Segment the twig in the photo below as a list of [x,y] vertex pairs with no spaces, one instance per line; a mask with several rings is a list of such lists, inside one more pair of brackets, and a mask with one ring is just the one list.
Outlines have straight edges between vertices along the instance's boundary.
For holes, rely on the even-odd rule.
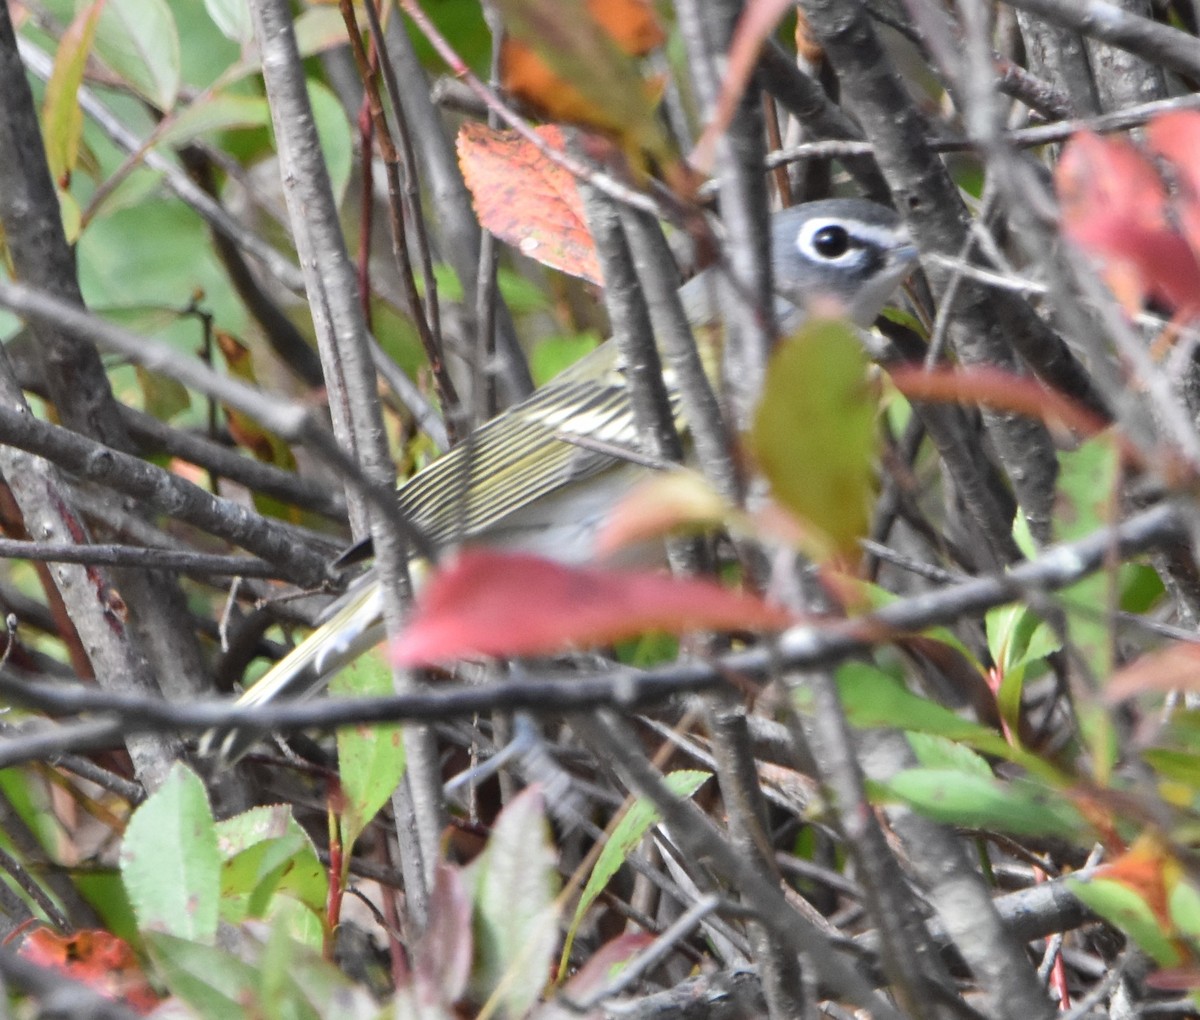
[[281,569],[263,560],[240,557],[109,544],[93,544],[85,545],[42,543],[0,538],[0,557],[41,561],[113,566],[128,566],[151,570],[172,570],[185,573],[272,578],[280,577]]
[[[390,697],[283,704],[242,708],[218,701],[177,704],[113,695],[90,688],[32,684],[0,675],[0,695],[60,717],[85,712],[117,714],[111,732],[180,728],[194,732],[218,727],[286,731],[314,727],[332,728],[353,724],[468,717],[496,709],[527,710],[534,714],[564,714],[606,705],[630,710],[681,694],[720,688],[732,676],[749,679],[763,678],[781,667],[800,670],[827,667],[894,637],[973,616],[1028,595],[1062,589],[1103,567],[1111,554],[1127,559],[1185,535],[1178,513],[1169,505],[1160,505],[1079,541],[1051,547],[1035,560],[1017,564],[1004,574],[980,577],[901,599],[865,617],[796,626],[780,635],[773,648],[759,648],[727,654],[709,663],[682,663],[645,671],[620,667],[598,677],[572,673],[547,679],[523,678],[516,682],[497,681],[485,686],[446,687]],[[17,741],[0,742],[0,768],[29,758]],[[89,732],[87,747],[96,747],[97,735]],[[60,750],[77,749],[71,739]]]
[[1009,5],[1041,16],[1052,22],[1135,54],[1149,61],[1193,78],[1200,78],[1200,51],[1195,38],[1181,31],[1140,16],[1117,5],[1099,0],[1090,0],[1082,4],[1072,0],[1005,0]]
[[[341,233],[339,215],[316,132],[289,4],[284,0],[251,0],[251,12],[263,62],[264,80],[273,121],[292,230],[297,245],[325,372],[336,437],[375,489],[395,486],[395,471],[387,446],[365,323],[355,296],[355,277]],[[410,918],[419,930],[426,922],[429,890],[443,821],[438,759],[430,730],[412,725],[403,732],[408,766],[400,794],[401,818],[413,818],[413,827],[398,826]],[[405,598],[411,590],[407,563],[413,547],[394,510],[351,506],[351,523],[356,538],[371,537],[380,579],[385,627],[389,635],[396,635],[402,626]],[[398,690],[414,690],[418,685],[410,674],[395,669],[392,679]]]
[[122,355],[135,363],[168,376],[245,413],[289,442],[308,446],[314,454],[352,484],[356,492],[391,518],[394,525],[405,535],[410,548],[435,561],[438,553],[400,513],[392,486],[375,484],[365,477],[360,467],[332,439],[319,415],[302,405],[274,397],[235,378],[216,373],[197,360],[180,355],[164,344],[157,344],[26,285],[0,280],[0,305],[29,318],[43,319],[90,337],[98,346]]

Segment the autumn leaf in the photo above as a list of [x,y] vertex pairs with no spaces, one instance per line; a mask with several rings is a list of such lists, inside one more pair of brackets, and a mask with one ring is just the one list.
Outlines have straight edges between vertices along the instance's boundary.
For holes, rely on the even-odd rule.
[[[294,469],[295,462],[290,450],[277,436],[261,428],[253,418],[233,408],[225,407],[230,432],[238,444],[252,453],[258,460],[288,469]],[[251,384],[257,383],[251,351],[233,335],[222,330],[215,330],[214,337],[231,375]]]
[[497,0],[508,33],[500,55],[504,89],[533,106],[549,118],[596,129],[617,139],[635,167],[641,162],[640,153],[647,153],[662,165],[672,162],[671,148],[659,124],[654,103],[659,86],[642,80],[635,58],[660,45],[664,37],[646,0]]
[[1174,210],[1179,225],[1196,256],[1200,258],[1200,113],[1193,111],[1181,111],[1161,115],[1153,119],[1147,127],[1147,143],[1151,152],[1167,160],[1179,185]]
[[469,656],[509,657],[548,654],[568,648],[608,643],[654,630],[678,634],[697,629],[778,630],[793,622],[789,614],[754,597],[728,590],[709,580],[673,578],[664,574],[566,566],[537,556],[468,549],[434,577],[418,599],[412,620],[392,646],[392,660],[402,665],[441,663]]
[[[547,266],[601,285],[602,274],[575,178],[516,131],[494,129],[484,124],[468,123],[461,127],[456,140],[459,162],[482,226],[523,254]],[[560,150],[565,146],[562,129],[551,125],[534,129],[551,146]]]
[[1200,648],[1189,642],[1176,642],[1159,651],[1141,656],[1115,673],[1104,691],[1105,700],[1113,705],[1137,695],[1149,692],[1166,693],[1173,691],[1192,693],[1200,690]]
[[84,985],[105,998],[121,1002],[142,1015],[150,1014],[161,1001],[149,984],[131,947],[121,939],[101,930],[80,930],[62,937],[49,928],[40,928],[30,933],[21,943],[18,955],[42,967],[52,969]]
[[1167,875],[1171,869],[1172,859],[1160,842],[1152,837],[1142,835],[1130,849],[1096,871],[1097,877],[1118,882],[1137,893],[1150,908],[1156,918],[1166,931],[1172,928],[1167,902]]
[[889,371],[890,380],[902,394],[911,400],[979,405],[1003,411],[1013,412],[1040,420],[1049,425],[1062,425],[1082,435],[1091,436],[1104,430],[1107,423],[1067,397],[1044,386],[1035,378],[988,366],[942,368],[902,367]]
[[1136,311],[1148,295],[1168,305],[1183,319],[1200,313],[1200,262],[1186,238],[1172,226],[1165,183],[1148,157],[1128,140],[1104,138],[1082,131],[1068,142],[1055,173],[1065,235],[1082,248],[1104,262],[1106,279],[1127,310]]
[[682,528],[702,529],[725,522],[733,513],[733,509],[702,476],[693,471],[682,468],[650,475],[624,496],[607,517],[596,540],[596,554],[603,558],[630,546],[661,538],[673,531]]

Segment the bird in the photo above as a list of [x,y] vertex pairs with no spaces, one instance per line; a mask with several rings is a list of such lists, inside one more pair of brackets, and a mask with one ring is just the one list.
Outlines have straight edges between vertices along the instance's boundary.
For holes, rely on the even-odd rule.
[[[637,434],[618,347],[610,339],[522,400],[483,425],[467,439],[399,486],[396,494],[402,511],[437,549],[470,542],[542,555],[570,564],[587,560],[606,513],[651,469],[619,457],[617,449],[637,449]],[[889,208],[865,199],[835,198],[804,203],[775,213],[770,226],[777,319],[785,336],[799,327],[814,301],[836,302],[848,319],[865,328],[872,323],[896,288],[912,272],[918,254],[899,216]],[[334,673],[383,640],[382,593],[378,582],[369,571],[327,610],[317,628],[239,697],[239,707],[260,706],[279,699],[308,697],[322,689]],[[679,293],[692,327],[712,325],[720,318],[711,268],[688,282]],[[228,763],[238,760],[262,735],[244,728],[206,733],[201,749]],[[672,393],[673,411],[679,412],[678,397]]]

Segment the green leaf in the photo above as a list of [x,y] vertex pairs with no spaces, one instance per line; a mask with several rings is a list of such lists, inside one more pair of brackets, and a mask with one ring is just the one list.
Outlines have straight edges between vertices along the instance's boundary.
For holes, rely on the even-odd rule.
[[43,103],[43,131],[46,153],[52,178],[63,188],[65,179],[76,166],[83,127],[83,115],[77,99],[78,91],[93,44],[96,26],[103,5],[102,0],[97,0],[79,11],[63,35],[55,54],[53,70],[47,83]]
[[[485,21],[483,11],[478,0],[439,0],[425,8],[426,15],[463,61],[483,78],[487,76],[491,55],[491,32]],[[427,68],[436,68],[440,71],[445,65],[440,55],[423,33],[407,19],[403,19],[420,63]]]
[[1044,659],[1061,648],[1061,643],[1050,627],[1036,614],[1019,603],[989,610],[985,618],[988,646],[993,659],[1004,673],[1011,668]]
[[1120,882],[1102,878],[1079,879],[1071,877],[1067,879],[1068,887],[1081,902],[1124,932],[1156,961],[1160,967],[1178,966],[1181,962],[1180,954],[1160,925],[1151,908],[1132,888]]
[[218,28],[227,38],[243,47],[249,46],[253,38],[253,28],[248,0],[204,0],[206,10]]
[[211,942],[217,930],[220,881],[220,862],[215,825],[203,784],[195,774],[181,764],[175,764],[162,786],[135,811],[126,830],[120,856],[123,881],[142,932],[163,932],[200,942]]
[[906,736],[920,766],[929,769],[942,769],[960,772],[988,779],[993,779],[993,771],[986,759],[969,748],[944,737],[918,732],[908,732]]
[[997,694],[997,703],[1002,717],[1012,734],[1019,733],[1023,689],[1028,668],[1032,664],[1040,664],[1051,654],[1061,649],[1061,643],[1051,628],[1034,613],[1022,604],[995,607],[987,613],[985,619],[989,650],[1000,671],[1002,679]]
[[95,50],[104,62],[119,76],[162,111],[169,112],[173,107],[181,79],[179,39],[173,14],[166,0],[106,0],[96,29]]
[[253,967],[228,952],[187,939],[162,933],[151,932],[146,934],[146,944],[159,975],[173,995],[177,996],[206,1018],[247,1016],[257,999],[258,978]]
[[[560,973],[567,974],[567,963],[575,935],[587,911],[639,844],[648,830],[660,820],[661,815],[651,802],[640,798],[633,803],[612,832],[598,857],[582,893],[569,929],[561,956]],[[699,770],[680,770],[664,775],[664,783],[678,799],[689,799],[712,774]]]
[[319,953],[292,940],[284,925],[274,924],[262,951],[259,967],[265,1015],[269,1017],[294,1018],[312,1017],[316,1020],[374,1020],[379,1016],[378,1007],[365,987],[357,986],[331,962],[321,957]]
[[142,389],[143,405],[145,411],[160,421],[167,422],[180,413],[189,409],[191,405],[190,395],[186,387],[173,378],[150,371],[141,366],[136,366],[136,374]]
[[913,694],[896,678],[867,663],[849,662],[837,668],[836,681],[850,724],[860,728],[892,728],[933,735],[965,743],[977,750],[1019,763],[1032,773],[1050,782],[1057,778],[1055,769],[1035,756],[1014,747],[993,729],[963,718],[941,705]]
[[556,376],[562,371],[596,348],[599,339],[593,332],[573,335],[549,337],[538,343],[531,356],[530,366],[536,385],[540,386]]
[[[1060,453],[1059,498],[1055,518],[1056,539],[1063,542],[1078,539],[1110,525],[1116,508],[1112,498],[1118,484],[1120,456],[1112,437],[1102,435],[1086,442],[1076,450]],[[1114,577],[1111,571],[1101,571],[1065,589],[1059,598],[1070,609],[1077,606],[1079,611],[1069,611],[1068,624],[1070,638],[1083,654],[1096,676],[1107,676],[1112,672],[1113,632],[1105,610],[1114,601],[1111,597],[1114,584],[1118,593],[1130,568],[1120,567]]]
[[[402,726],[364,725],[338,729],[337,738],[341,783],[345,804],[341,819],[343,841],[348,852],[365,827],[388,800],[403,776],[405,765],[405,751]],[[386,696],[393,693],[392,674],[381,653],[377,650],[359,658],[355,663],[339,672],[331,684],[331,692],[340,697]]]
[[1122,740],[1115,719],[1105,706],[1081,701],[1076,708],[1080,731],[1090,753],[1095,782],[1101,786],[1106,786],[1118,761],[1125,753],[1122,747]]
[[73,881],[81,894],[96,911],[108,932],[134,945],[138,944],[139,936],[136,918],[130,905],[126,891],[119,872],[114,870],[81,871],[73,876]]
[[1152,748],[1141,752],[1141,758],[1161,776],[1187,785],[1193,794],[1200,792],[1200,752],[1184,749]]
[[1200,939],[1200,890],[1187,879],[1179,876],[1172,884],[1168,894],[1168,911],[1172,920],[1180,932],[1194,940]]
[[1120,598],[1120,608],[1125,612],[1137,614],[1146,613],[1164,597],[1165,589],[1162,579],[1156,570],[1148,564],[1134,563],[1126,566]]
[[501,295],[515,315],[526,315],[546,310],[551,307],[544,289],[540,287],[521,273],[502,264],[497,270],[497,284]]
[[553,900],[559,884],[540,789],[532,786],[517,796],[499,815],[486,848],[471,868],[475,881],[475,969],[471,979],[472,996],[479,1000],[494,996],[508,1016],[521,1017],[536,1002],[547,979],[557,939],[557,909]]
[[224,861],[221,873],[221,917],[233,924],[248,917],[263,917],[272,905],[276,893],[282,893],[294,898],[319,916],[323,914],[328,888],[327,876],[311,841],[284,804],[258,807],[217,823],[218,846]]
[[59,201],[60,211],[62,217],[64,234],[68,244],[73,244],[78,240],[82,227],[82,213],[78,203],[72,193],[61,189],[55,189]]
[[751,447],[778,500],[830,539],[836,551],[853,554],[858,539],[866,533],[876,447],[875,408],[866,383],[867,359],[851,326],[836,320],[820,320],[807,323],[796,335],[782,343],[770,362],[765,387],[751,431]]
[[971,828],[983,828],[1012,834],[1078,836],[1088,830],[1076,809],[1063,797],[1051,789],[1020,780],[1005,782],[976,775],[944,769],[913,768],[900,772],[886,782],[875,784],[888,798],[906,803],[915,810],[939,822]]
[[[333,48],[346,45],[346,30],[345,23],[336,5],[320,5],[306,8],[294,19],[293,27],[300,56],[306,58]],[[256,48],[252,46],[240,59],[223,73],[215,84],[216,88],[221,88],[261,69],[261,57]]]
[[366,1020],[378,1016],[378,1007],[365,990],[354,986],[347,977],[313,951],[292,941],[280,925],[273,925],[265,944],[246,932],[238,944],[238,954],[157,933],[147,939],[149,951],[169,990],[206,1018],[262,1017],[266,1020],[323,1020],[334,1016],[342,1020]]
[[1036,542],[1033,537],[1027,518],[1024,513],[1019,511],[1013,523],[1012,535],[1019,550],[1027,558],[1032,559],[1036,557],[1038,551]]
[[205,93],[198,99],[179,111],[156,137],[156,145],[181,146],[199,137],[211,135],[220,131],[264,127],[270,124],[269,108],[265,98],[224,93]]

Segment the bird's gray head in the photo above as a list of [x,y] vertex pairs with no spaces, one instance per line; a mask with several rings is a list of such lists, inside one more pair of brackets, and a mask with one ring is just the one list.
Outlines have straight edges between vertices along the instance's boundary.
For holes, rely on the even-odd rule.
[[913,270],[917,252],[898,214],[885,207],[863,199],[830,199],[803,204],[775,214],[772,223],[773,269],[777,293],[792,307],[779,317],[785,332],[796,327],[805,310],[824,297],[839,303],[847,316],[860,325],[869,326],[900,282]]

